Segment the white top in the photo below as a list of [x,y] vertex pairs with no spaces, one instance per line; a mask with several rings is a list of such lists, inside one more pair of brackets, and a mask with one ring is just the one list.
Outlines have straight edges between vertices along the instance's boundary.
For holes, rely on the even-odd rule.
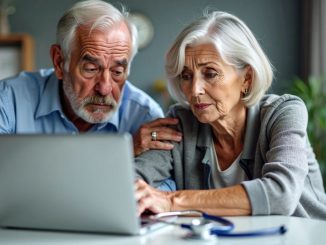
[[247,180],[247,177],[243,169],[240,167],[239,163],[240,157],[241,159],[242,151],[230,166],[226,169],[222,171],[220,168],[218,160],[215,149],[213,140],[212,139],[211,155],[211,159],[215,159],[214,160],[211,164],[211,169],[212,169],[209,182],[209,188],[214,189],[226,187],[235,185],[240,183],[245,180]]

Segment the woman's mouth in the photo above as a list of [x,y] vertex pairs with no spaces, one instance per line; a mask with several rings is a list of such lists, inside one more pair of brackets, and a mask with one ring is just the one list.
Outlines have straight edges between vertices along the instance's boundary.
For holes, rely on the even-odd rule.
[[202,103],[198,104],[194,104],[194,107],[198,110],[203,110],[210,106],[212,104],[205,103]]

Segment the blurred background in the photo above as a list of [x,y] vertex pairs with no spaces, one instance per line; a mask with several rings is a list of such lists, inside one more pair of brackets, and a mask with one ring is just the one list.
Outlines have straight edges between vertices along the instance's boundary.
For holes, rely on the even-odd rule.
[[[164,70],[164,62],[165,54],[173,40],[185,25],[202,15],[203,10],[207,8],[214,10],[226,11],[236,15],[244,21],[254,33],[275,68],[275,78],[270,92],[279,94],[286,93],[294,93],[300,96],[306,103],[310,118],[308,128],[309,136],[321,165],[322,170],[326,177],[326,98],[325,94],[326,54],[325,48],[326,38],[326,0],[164,0],[112,0],[111,3],[120,9],[122,3],[132,13],[140,13],[147,18],[152,26],[154,35],[147,45],[140,49],[132,65],[129,80],[134,84],[148,93],[158,101],[166,111],[171,101],[166,92],[166,82]],[[55,42],[55,34],[57,22],[66,9],[70,8],[78,0],[0,0],[0,79],[10,73],[16,73],[23,69],[32,70],[42,68],[47,68],[52,66],[49,54],[50,45]]]
[[[164,0],[159,1],[147,0],[125,0],[117,1],[113,0],[112,3],[119,8],[121,4],[125,5],[130,12],[136,12],[144,14],[152,23],[154,31],[153,40],[146,46],[140,50],[133,63],[129,80],[133,83],[153,96],[164,106],[164,101],[161,100],[159,92],[165,80],[164,67],[164,56],[171,43],[184,26],[201,15],[203,10],[207,8],[229,12],[236,15],[246,22],[258,39],[269,57],[276,70],[275,82],[272,89],[276,92],[282,92],[292,78],[297,75],[301,75],[300,63],[302,50],[301,43],[303,20],[303,0],[177,0]],[[34,69],[51,67],[51,62],[49,56],[49,46],[55,42],[55,36],[56,24],[63,12],[74,4],[77,0],[0,0],[5,1],[15,8],[14,12],[8,15],[11,33],[27,33],[32,36],[35,44],[34,57]]]

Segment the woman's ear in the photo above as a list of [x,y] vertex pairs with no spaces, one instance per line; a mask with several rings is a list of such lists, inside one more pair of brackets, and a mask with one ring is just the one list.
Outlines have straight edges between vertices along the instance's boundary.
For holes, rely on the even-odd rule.
[[59,45],[55,44],[53,45],[52,45],[50,50],[50,54],[53,64],[55,72],[56,75],[59,80],[61,80],[63,79],[64,65],[64,58],[62,53],[61,48]]
[[253,71],[252,67],[248,65],[245,69],[243,85],[242,86],[242,90],[245,91],[250,91],[251,85],[252,85],[253,75]]

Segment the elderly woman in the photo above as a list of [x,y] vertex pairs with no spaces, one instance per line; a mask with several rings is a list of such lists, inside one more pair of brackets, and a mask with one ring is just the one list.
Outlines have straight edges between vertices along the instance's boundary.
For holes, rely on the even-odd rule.
[[[183,133],[183,141],[176,143],[172,151],[152,150],[141,154],[136,160],[136,171],[139,178],[136,182],[136,195],[139,205],[139,214],[146,210],[155,213],[169,211],[195,209],[218,215],[266,215],[277,214],[326,219],[326,198],[319,167],[307,136],[306,129],[308,120],[306,107],[299,98],[289,95],[264,95],[271,84],[273,75],[270,63],[254,36],[245,24],[235,16],[222,12],[215,12],[208,14],[191,24],[182,31],[167,54],[166,71],[169,79],[170,93],[180,103],[172,107],[168,115],[179,119],[178,129]],[[161,182],[170,178],[175,180],[177,191],[166,192],[156,189]]]

